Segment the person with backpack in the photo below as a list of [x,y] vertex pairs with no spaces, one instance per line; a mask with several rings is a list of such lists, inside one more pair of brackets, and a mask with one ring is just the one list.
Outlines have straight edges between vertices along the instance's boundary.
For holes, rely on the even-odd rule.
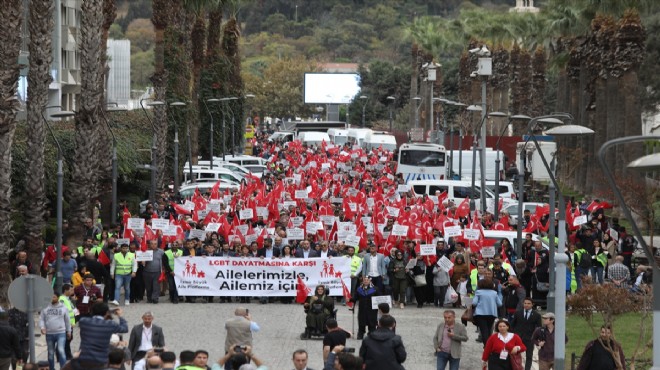
[[581,242],[576,242],[575,261],[575,265],[576,271],[575,275],[577,284],[577,290],[580,290],[582,286],[582,280],[584,276],[587,276],[592,267],[592,261],[591,254],[586,250],[584,246]]

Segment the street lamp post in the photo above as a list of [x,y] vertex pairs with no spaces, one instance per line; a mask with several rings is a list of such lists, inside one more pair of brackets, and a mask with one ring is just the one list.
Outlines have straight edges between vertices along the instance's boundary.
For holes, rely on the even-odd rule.
[[361,127],[364,128],[365,126],[365,113],[368,97],[364,95],[362,95],[358,98],[362,100],[363,100],[362,113],[362,118]]
[[[598,158],[600,166],[626,218],[630,223],[635,237],[641,245],[644,252],[650,264],[652,263],[653,276],[660,276],[660,269],[653,253],[647,244],[620,191],[605,158],[606,151],[611,147],[622,144],[637,142],[656,141],[660,140],[660,135],[642,135],[619,138],[611,140],[603,144],[598,152]],[[653,293],[653,300],[652,304],[653,314],[653,332],[652,337],[653,349],[652,353],[653,365],[650,370],[660,370],[660,351],[658,348],[660,345],[660,285],[656,282],[652,285]],[[660,169],[660,154],[656,153],[639,158],[630,163],[628,167],[639,170],[650,171],[656,171]]]
[[[475,200],[476,174],[476,155],[480,130],[484,125],[486,118],[491,117],[507,117],[506,113],[500,112],[493,112],[485,114],[482,113],[482,117],[478,125],[473,130],[473,145],[472,149],[473,153],[472,164],[472,173],[470,197],[470,211],[474,212],[476,208]],[[485,212],[487,208],[484,189],[482,187],[481,192],[481,211]],[[482,111],[482,107],[472,105],[467,108],[468,111]],[[480,163],[480,177],[483,181],[485,177],[484,168]],[[481,147],[480,150],[485,151]]]
[[[151,179],[149,200],[151,204],[155,204],[156,190],[157,161],[157,143],[156,134],[157,130],[153,122],[147,113],[142,101],[149,99],[140,99],[140,105],[148,121],[152,127],[153,133],[152,137],[151,160],[150,170],[151,172]],[[166,104],[161,101],[153,101],[147,104],[148,106],[155,107],[162,106]]]
[[499,177],[500,169],[500,142],[502,138],[508,129],[509,125],[515,120],[530,120],[531,117],[524,115],[515,115],[510,117],[506,125],[505,125],[496,142],[495,148],[496,152],[495,171],[496,169],[495,184],[495,196],[494,217],[494,221],[497,222],[499,221],[499,213],[498,209],[499,203],[499,187],[500,175]]
[[[210,136],[209,141],[210,141],[209,145],[210,159],[210,168],[213,169],[214,165],[214,122],[213,115],[207,106],[206,102],[217,102],[221,100],[214,98],[203,100],[202,101],[205,107],[210,118]],[[224,159],[224,145],[223,147],[223,161]],[[223,139],[225,137],[223,131]],[[224,124],[223,127],[224,130]],[[192,174],[192,169],[191,172]]]
[[[117,156],[117,140],[115,135],[108,120],[105,115],[101,115],[107,126],[110,133],[112,137],[112,192],[111,215],[111,224],[114,225],[117,219],[118,212],[117,201],[117,183],[118,179]],[[125,108],[116,107],[110,107],[106,109],[106,112],[122,112],[128,110]]]
[[396,98],[392,96],[388,96],[386,99],[388,100],[389,104],[388,103],[389,111],[389,128],[390,134],[393,130],[393,114],[392,110],[394,102],[396,99]]
[[[57,188],[56,211],[56,238],[55,242],[56,256],[55,275],[56,273],[55,289],[57,294],[61,294],[62,290],[63,276],[61,269],[62,259],[62,233],[63,211],[63,152],[61,146],[54,133],[51,126],[44,116],[44,111],[49,108],[54,108],[52,107],[46,107],[41,111],[41,115],[52,137],[56,144],[58,152],[57,157]],[[53,118],[66,118],[73,117],[76,113],[69,111],[61,111],[49,115]],[[34,353],[34,343],[31,339],[31,353]]]
[[[173,119],[175,124],[174,141],[174,151],[173,170],[174,182],[173,186],[175,196],[179,193],[179,148],[178,127],[178,122],[175,116],[173,114]],[[182,102],[174,102],[170,103],[170,107],[175,107],[186,106],[186,103]]]
[[414,100],[416,104],[415,119],[415,128],[419,128],[419,108],[420,110],[422,100],[421,97],[417,96],[413,97],[412,100]]
[[[553,115],[536,117],[530,120],[527,131],[537,150],[555,189],[559,190],[558,197],[559,206],[558,223],[559,234],[558,251],[554,252],[554,236],[549,239],[550,261],[555,261],[556,267],[549,269],[552,276],[554,269],[554,280],[551,276],[551,289],[554,293],[555,300],[554,304],[555,316],[555,338],[564,338],[566,329],[566,266],[569,260],[565,252],[565,246],[567,238],[566,231],[566,218],[563,195],[552,170],[541,150],[535,135],[530,135],[538,122],[555,123],[564,123],[556,117],[572,119],[572,115],[565,113],[558,113]],[[556,131],[550,130],[545,132],[551,135],[573,135],[592,134],[593,130],[577,125],[565,125],[557,127]],[[555,342],[555,368],[564,370],[565,360],[565,344],[562,339]],[[518,244],[521,245],[522,217],[518,221]],[[555,210],[554,202],[549,207],[550,214],[554,214]],[[523,202],[519,201],[519,214]]]

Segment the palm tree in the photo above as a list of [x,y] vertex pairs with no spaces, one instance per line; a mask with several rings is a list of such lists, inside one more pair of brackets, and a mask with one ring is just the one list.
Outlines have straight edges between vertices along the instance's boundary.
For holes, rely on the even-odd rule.
[[[239,45],[240,33],[240,29],[236,18],[236,14],[232,14],[223,27],[223,34],[221,48],[223,57],[228,61],[229,66],[229,70],[227,74],[227,81],[224,81],[227,86],[226,92],[229,96],[240,97],[244,96],[243,85],[243,81],[241,77],[241,61]],[[236,142],[232,142],[227,148],[241,147],[242,138],[244,134],[243,120],[244,104],[243,99],[228,102],[231,108],[234,120],[233,131],[232,135],[228,135],[228,139],[233,140],[236,138]]]
[[11,232],[12,222],[11,214],[12,210],[11,199],[12,190],[11,183],[11,170],[12,158],[11,153],[16,123],[15,117],[19,109],[19,101],[17,97],[17,90],[20,67],[17,61],[20,53],[21,45],[21,38],[16,36],[16,31],[22,29],[23,17],[22,0],[11,0],[4,3],[0,10],[0,36],[0,62],[0,303],[7,303],[6,294],[10,280],[10,267],[8,261],[8,254],[13,236]]
[[[107,80],[109,71],[109,67],[107,63],[107,42],[109,35],[109,30],[115,19],[117,14],[115,0],[103,0],[103,21],[101,37],[100,62],[99,85],[107,87]],[[105,124],[98,127],[99,133],[99,140],[97,149],[99,164],[97,168],[97,175],[100,180],[101,192],[104,193],[110,190],[110,182],[106,181],[110,176],[111,172],[111,147],[110,134]],[[99,103],[99,115],[106,116],[105,110],[107,99],[104,88]],[[114,222],[114,219],[110,219]]]
[[102,109],[99,105],[103,92],[100,76],[101,75],[99,63],[101,55],[101,28],[103,24],[103,0],[83,0],[81,6],[80,52],[81,58],[81,89],[79,110],[76,116],[75,129],[75,143],[71,184],[69,191],[70,219],[73,219],[72,226],[72,235],[79,238],[82,234],[82,227],[86,218],[91,217],[91,201],[97,194],[98,181],[95,170],[98,166],[97,145],[98,147],[100,120],[99,113]]
[[25,198],[24,209],[26,241],[30,259],[34,262],[40,263],[41,259],[43,232],[46,214],[46,198],[44,186],[44,144],[46,139],[44,125],[41,114],[48,101],[48,88],[51,81],[50,67],[53,59],[51,43],[51,36],[54,24],[52,15],[54,6],[52,0],[38,0],[30,2],[29,25],[30,36],[29,51],[29,58],[27,116],[27,149],[26,164],[31,170],[26,173],[26,190],[30,196]]

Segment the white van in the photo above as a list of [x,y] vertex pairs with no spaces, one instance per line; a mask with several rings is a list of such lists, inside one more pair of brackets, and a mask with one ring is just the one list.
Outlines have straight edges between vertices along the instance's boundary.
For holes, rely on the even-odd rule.
[[327,132],[308,131],[306,132],[300,132],[298,135],[298,139],[304,144],[308,146],[312,146],[320,147],[323,141],[326,145],[331,143],[330,137]]
[[[504,205],[503,210],[509,214],[510,224],[513,225],[517,225],[518,216],[517,211],[518,213],[518,202],[508,205]],[[537,207],[544,207],[549,205],[547,203],[529,202],[523,202],[523,215],[525,211],[529,211],[533,214],[535,212]]]
[[[408,185],[418,197],[424,194],[431,195],[435,195],[437,190],[441,192],[439,193],[447,192],[447,199],[453,201],[457,207],[465,198],[470,198],[471,188],[471,181],[447,180],[413,180],[408,182]],[[481,188],[475,183],[475,192],[474,197],[477,209],[481,209],[481,203],[479,200],[481,192]],[[486,198],[494,199],[494,195],[490,190],[486,189]]]
[[368,133],[370,133],[373,131],[370,129],[362,128],[359,128],[355,129],[349,129],[348,132],[348,142],[352,145],[362,147],[366,137]]
[[[196,165],[192,167],[193,176],[196,182],[209,182],[226,181],[237,185],[244,181],[244,177],[243,176],[228,169],[219,167],[215,167],[211,170],[209,167]],[[192,183],[189,170],[184,172],[184,184]]]
[[[517,244],[517,231],[491,230],[484,230],[484,239],[494,241],[498,246],[502,239],[508,239],[510,244],[516,249]],[[547,242],[540,237],[542,236],[532,233],[532,240],[536,241],[539,240],[541,241],[545,249],[549,249]],[[523,240],[528,233],[522,232]],[[489,242],[485,244],[490,244]]]
[[348,140],[348,130],[344,129],[330,128],[327,132],[330,139],[332,143],[339,146],[344,145]]
[[[190,198],[195,193],[195,189],[199,189],[200,194],[209,194],[216,183],[214,182],[202,182],[181,186],[179,193],[182,198]],[[225,183],[221,182],[219,186],[219,190],[226,192],[233,190],[239,191],[240,187],[238,185]]]
[[[499,197],[505,198],[516,199],[516,192],[513,183],[508,181],[499,181]],[[495,193],[495,188],[496,182],[489,180],[485,182],[488,189]]]
[[368,132],[364,140],[362,147],[366,149],[373,149],[381,147],[386,150],[394,152],[397,148],[396,138],[392,135],[386,132]]

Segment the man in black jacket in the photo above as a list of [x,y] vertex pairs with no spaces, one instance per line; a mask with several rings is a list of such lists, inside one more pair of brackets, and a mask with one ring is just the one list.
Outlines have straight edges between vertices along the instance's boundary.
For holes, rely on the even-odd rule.
[[406,360],[407,354],[400,336],[395,334],[393,330],[395,327],[395,321],[393,317],[389,315],[383,315],[380,320],[378,328],[374,332],[370,332],[363,341],[359,353],[365,364],[365,370],[404,370],[402,363]]
[[523,309],[517,310],[514,314],[511,323],[511,331],[520,336],[527,349],[526,356],[525,370],[530,370],[532,365],[532,360],[534,348],[534,344],[531,337],[536,329],[541,327],[541,315],[533,309],[534,304],[531,298],[525,298],[523,302]]
[[12,362],[12,358],[17,358],[22,363],[22,352],[19,343],[19,336],[16,330],[8,324],[8,313],[4,311],[0,311],[0,369],[8,369]]

